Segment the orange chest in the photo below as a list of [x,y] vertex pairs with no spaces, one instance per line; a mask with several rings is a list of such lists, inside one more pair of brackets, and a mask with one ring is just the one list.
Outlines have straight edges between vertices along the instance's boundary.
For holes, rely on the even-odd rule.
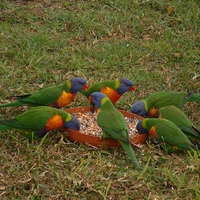
[[157,113],[158,109],[156,108],[152,108],[151,110],[150,108],[148,115],[151,117],[155,117]]
[[45,128],[46,131],[54,130],[59,128],[63,127],[64,124],[62,118],[58,115],[56,115],[54,116],[47,121]]
[[64,107],[71,103],[71,101],[75,98],[75,94],[65,92],[64,90],[61,95],[56,102],[59,107]]
[[108,87],[104,88],[100,91],[103,93],[110,99],[113,104],[118,101],[121,96],[113,89]]
[[156,133],[155,126],[152,126],[150,130],[149,131],[149,135],[155,139],[157,139],[157,134]]

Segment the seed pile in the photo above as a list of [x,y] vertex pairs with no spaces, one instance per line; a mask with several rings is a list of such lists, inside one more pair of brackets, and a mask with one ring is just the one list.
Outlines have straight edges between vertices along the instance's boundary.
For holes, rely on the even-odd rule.
[[[81,125],[80,132],[87,135],[91,135],[99,137],[101,137],[102,131],[102,129],[98,126],[97,121],[97,115],[96,113],[86,112],[85,113],[77,112],[78,113],[74,113],[75,117],[80,121]],[[138,134],[136,128],[136,124],[138,123],[139,119],[135,118],[124,117],[127,123],[129,134],[130,138],[132,138],[136,136]]]

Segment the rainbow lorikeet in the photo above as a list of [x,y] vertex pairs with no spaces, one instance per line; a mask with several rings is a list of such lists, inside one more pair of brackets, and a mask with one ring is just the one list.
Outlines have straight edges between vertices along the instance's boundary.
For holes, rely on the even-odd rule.
[[168,152],[170,152],[178,150],[187,150],[195,148],[186,135],[182,132],[180,128],[172,122],[168,120],[164,119],[151,118],[147,118],[139,121],[136,127],[139,133],[145,133],[147,134],[156,141],[160,143],[165,147]]
[[200,131],[198,130],[197,129],[189,119],[180,109],[175,106],[171,105],[167,106],[166,106],[159,109],[157,115],[160,119],[161,118],[167,119],[171,121],[179,127],[189,138],[200,142]]
[[126,152],[138,168],[140,168],[140,166],[136,158],[130,142],[128,130],[126,122],[123,115],[117,110],[109,99],[106,95],[100,92],[95,92],[90,95],[91,100],[95,105],[98,109],[97,116],[97,121],[98,125],[102,128],[103,134],[102,133],[102,138],[111,138],[119,141]]
[[30,109],[27,111],[23,113],[18,115],[14,118],[9,120],[0,121],[0,131],[5,130],[9,130],[16,129],[22,131],[22,133],[30,139],[37,139],[42,137],[49,131],[61,128],[69,128],[75,130],[79,130],[80,128],[80,124],[78,120],[75,117],[68,113],[62,110],[50,107],[44,106],[39,106]]
[[[84,91],[79,91],[82,93],[88,98],[93,92],[101,92],[105,94],[110,100],[114,105],[120,98],[121,96],[122,95],[128,91],[134,91],[135,89],[132,81],[126,78],[122,78],[120,79],[118,78],[114,80],[110,80],[99,82],[98,82],[89,87],[88,90]],[[91,103],[92,108],[92,112],[94,109],[94,105],[95,104]]]
[[72,79],[66,81],[64,84],[56,86],[46,88],[36,93],[17,96],[15,96],[16,102],[9,103],[0,105],[0,108],[7,107],[21,106],[25,105],[34,106],[49,106],[57,108],[65,107],[66,106],[74,99],[76,94],[79,90],[85,89],[89,88],[88,87],[85,80],[84,79],[75,77],[76,78],[70,78]]
[[195,101],[200,101],[200,94],[198,93],[188,93],[184,92],[168,91],[164,91],[160,92],[157,92],[152,94],[145,99],[137,102],[132,105],[131,110],[132,113],[142,116],[146,116],[155,117],[156,115],[157,110],[162,107],[169,105],[173,105],[179,108],[182,108],[185,103]]

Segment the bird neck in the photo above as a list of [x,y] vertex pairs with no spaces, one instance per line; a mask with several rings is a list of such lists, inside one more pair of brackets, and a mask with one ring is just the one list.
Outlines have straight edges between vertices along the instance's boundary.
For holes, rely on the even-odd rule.
[[118,77],[117,80],[116,78],[114,82],[115,86],[114,85],[115,89],[119,89],[120,85],[120,79]]
[[70,92],[72,86],[70,80],[67,80],[66,82],[60,85],[60,89],[67,92]]
[[105,98],[102,98],[100,107],[98,108],[103,109],[108,109],[109,108],[110,110],[111,107],[115,107],[114,106],[111,101],[110,101],[108,97],[103,97]]
[[149,105],[148,107],[149,103],[145,100],[141,100],[144,104],[145,111],[147,112],[148,115]]
[[70,82],[72,81],[68,80],[67,79],[66,84],[68,87],[69,88],[71,88],[72,83]]

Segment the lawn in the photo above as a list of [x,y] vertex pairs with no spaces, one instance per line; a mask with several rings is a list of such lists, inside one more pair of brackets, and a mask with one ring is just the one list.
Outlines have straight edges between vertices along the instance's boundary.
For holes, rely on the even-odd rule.
[[[98,81],[124,77],[131,79],[134,83],[136,88],[135,92],[124,94],[116,105],[118,109],[130,110],[130,106],[136,101],[146,97],[153,92],[167,90],[194,92],[200,92],[200,2],[196,0],[187,1],[163,0],[130,1],[126,0],[81,1],[49,0],[1,0],[0,8],[0,103],[10,102],[12,96],[21,94],[32,93],[49,86],[57,85],[74,76],[85,78],[90,85]],[[200,199],[200,158],[197,152],[174,153],[169,155],[162,150],[157,148],[154,144],[148,143],[134,149],[137,157],[143,168],[141,171],[137,170],[122,148],[100,149],[69,141],[61,131],[49,133],[42,141],[29,142],[17,131],[5,131],[0,133],[0,199],[31,199],[38,199],[125,200],[156,200],[181,199],[196,200]],[[183,110],[189,117],[196,127],[200,129],[200,103],[187,103]],[[0,119],[9,119],[24,111],[26,107],[20,108],[5,108],[0,110]],[[74,107],[82,105],[88,105],[88,101],[79,93],[74,102],[67,107]]]

